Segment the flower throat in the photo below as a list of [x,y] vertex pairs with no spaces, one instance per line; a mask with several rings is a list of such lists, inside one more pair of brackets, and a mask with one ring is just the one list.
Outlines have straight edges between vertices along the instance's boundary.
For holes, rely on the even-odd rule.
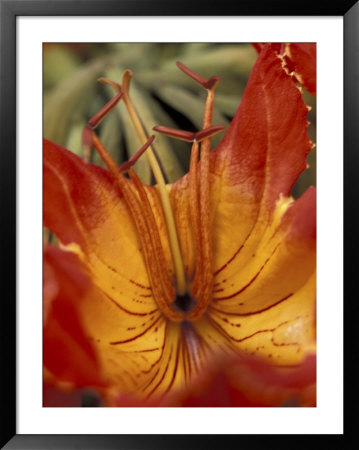
[[[154,298],[162,313],[171,320],[178,322],[196,320],[204,313],[211,299],[213,286],[212,253],[212,240],[210,227],[210,141],[212,136],[223,130],[223,126],[212,126],[214,99],[214,90],[219,81],[219,77],[212,77],[207,81],[179,62],[177,66],[207,90],[202,129],[196,133],[172,129],[167,127],[158,126],[153,129],[168,136],[192,143],[189,174],[189,201],[191,226],[193,237],[196,264],[193,279],[189,280],[186,274],[174,215],[162,171],[151,145],[155,136],[148,137],[129,95],[130,82],[132,74],[128,69],[123,73],[122,85],[105,78],[100,78],[99,81],[110,85],[117,94],[94,116],[89,121],[82,134],[84,158],[88,163],[92,145],[96,149],[104,162],[115,178],[137,229]],[[122,98],[142,146],[128,161],[118,166],[93,130]],[[174,280],[171,279],[167,266],[156,221],[144,186],[132,167],[145,151],[156,182],[164,218],[174,271]],[[128,172],[133,184],[124,177],[123,172]]]

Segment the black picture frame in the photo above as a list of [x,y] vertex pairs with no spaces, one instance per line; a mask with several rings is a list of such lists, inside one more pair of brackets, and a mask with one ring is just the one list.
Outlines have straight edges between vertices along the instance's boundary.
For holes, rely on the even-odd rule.
[[[357,276],[356,254],[359,224],[355,200],[356,182],[359,171],[359,153],[357,149],[359,133],[359,3],[355,0],[344,0],[340,2],[312,1],[290,2],[272,0],[242,1],[229,1],[198,3],[186,0],[39,0],[0,0],[0,47],[1,53],[0,76],[0,133],[1,207],[2,217],[1,224],[2,286],[3,292],[1,304],[1,406],[2,412],[0,445],[7,449],[40,449],[59,448],[110,449],[114,448],[133,449],[176,449],[205,447],[210,448],[227,448],[231,446],[246,448],[250,445],[268,445],[269,440],[276,448],[288,447],[288,441],[295,448],[318,445],[321,439],[330,437],[333,448],[349,448],[357,416],[348,412],[351,401],[351,387],[358,374],[356,360],[357,350],[352,344],[358,342],[355,323],[356,290],[354,286]],[[203,435],[16,435],[16,249],[16,27],[16,17],[21,16],[108,16],[120,16],[335,16],[342,16],[344,20],[344,175],[345,239],[344,243],[345,261],[344,281],[347,298],[345,313],[346,346],[344,351],[345,361],[345,418],[344,435],[281,435]]]

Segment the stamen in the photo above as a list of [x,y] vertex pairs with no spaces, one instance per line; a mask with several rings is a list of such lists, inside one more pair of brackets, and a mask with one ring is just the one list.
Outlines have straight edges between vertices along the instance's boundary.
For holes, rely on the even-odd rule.
[[204,139],[212,137],[220,132],[221,132],[226,128],[223,126],[214,126],[206,128],[205,128],[195,133],[195,140],[200,141],[204,140]]
[[91,151],[93,143],[92,140],[92,128],[87,125],[83,128],[82,135],[82,154],[84,162],[87,164],[90,162],[91,156]]
[[223,126],[214,126],[206,128],[194,133],[188,131],[180,130],[175,129],[164,126],[156,126],[152,129],[162,134],[188,142],[192,142],[196,141],[200,142],[206,138],[211,137],[217,134],[226,128]]
[[143,185],[137,174],[136,174],[131,167],[129,171],[130,176],[133,181],[141,200],[143,211],[149,230],[149,234],[151,238],[155,256],[159,270],[159,273],[162,279],[163,289],[168,300],[167,304],[170,304],[173,300],[175,296],[174,288],[168,275],[168,268],[167,268],[159,233],[149,201]]
[[[193,321],[200,317],[203,313],[210,301],[212,296],[213,282],[212,259],[212,246],[210,226],[210,182],[209,178],[210,146],[210,138],[221,131],[226,127],[220,126],[210,126],[212,121],[215,83],[208,92],[203,122],[203,129],[196,133],[178,130],[162,126],[157,126],[152,129],[172,137],[193,142],[190,161],[189,180],[189,204],[196,259],[195,275],[192,288],[193,295],[198,301],[196,306],[187,314],[187,319]],[[201,157],[200,174],[198,177],[198,167],[199,141],[204,141],[201,145]]]
[[118,172],[120,173],[128,171],[137,161],[140,157],[148,148],[152,143],[156,136],[152,135],[142,147],[127,161],[121,164],[118,168]]
[[93,129],[99,125],[99,124],[108,113],[114,108],[121,98],[123,94],[119,93],[113,98],[96,114],[88,121],[88,125]]
[[203,86],[203,85],[208,81],[193,71],[188,67],[181,62],[177,60],[176,64],[178,68],[197,82]]
[[220,81],[219,77],[214,76],[207,80],[202,77],[195,72],[191,69],[182,63],[178,61],[176,64],[181,71],[182,69],[182,71],[193,79],[200,84],[206,89],[211,89]]
[[[198,261],[201,257],[202,252],[201,249],[202,242],[201,241],[201,236],[200,221],[198,212],[199,198],[198,170],[199,144],[196,139],[193,143],[191,151],[189,174],[189,201],[190,215],[193,233],[196,261],[198,264]],[[197,293],[195,289],[193,289],[193,295],[197,298],[198,291]],[[197,263],[196,265],[196,271],[197,269]]]
[[[198,183],[199,189],[199,196],[197,188],[193,187],[193,202],[197,202],[195,206],[191,205],[191,217],[195,237],[195,241],[199,251],[197,259],[193,287],[193,293],[198,301],[197,306],[187,315],[187,320],[193,321],[199,318],[203,313],[211,300],[213,287],[212,250],[212,242],[210,218],[210,137],[213,133],[207,130],[211,128],[214,103],[214,91],[219,81],[219,77],[212,77],[208,80],[204,79],[183,64],[178,62],[176,65],[188,75],[207,89],[207,96],[204,113],[203,123],[201,132],[197,133],[196,138],[200,138],[204,139],[201,145],[201,158],[200,171]],[[194,164],[190,166],[190,178],[193,184],[197,182],[197,168]]]
[[114,81],[104,77],[101,77],[97,79],[97,81],[102,83],[110,85],[116,92],[120,93],[122,92],[121,85],[118,83],[114,82]]
[[[116,178],[119,187],[136,226],[143,250],[146,266],[150,280],[153,294],[158,305],[162,312],[171,320],[176,322],[180,322],[184,319],[184,315],[180,311],[176,311],[169,305],[173,298],[174,292],[170,292],[168,288],[168,284],[164,274],[168,274],[167,270],[163,271],[163,265],[159,265],[158,244],[154,247],[152,236],[151,214],[153,219],[153,212],[149,215],[147,207],[144,201],[143,193],[148,203],[148,199],[141,182],[132,172],[135,187],[139,183],[143,191],[134,190],[123,176],[124,175],[118,173],[117,165],[97,136],[92,130],[92,138],[94,146],[109,169]],[[138,199],[138,194],[141,200]]]
[[119,93],[112,99],[96,114],[89,120],[87,124],[84,128],[82,134],[82,143],[83,159],[85,163],[89,163],[91,158],[92,140],[92,131],[103,119],[116,105],[122,97],[122,93]]
[[154,129],[153,130],[165,135],[182,140],[188,142],[193,142],[195,138],[195,133],[187,131],[185,131],[174,129],[164,126],[156,126],[152,128]]
[[[176,278],[176,290],[178,294],[184,294],[187,289],[184,266],[176,226],[170,201],[163,175],[152,147],[149,146],[146,154],[150,165],[158,186],[160,196],[167,227],[168,235],[172,256]],[[145,144],[148,139],[144,129],[130,98],[129,93],[130,80],[132,76],[132,72],[127,69],[124,73],[122,81],[122,87],[119,85],[106,79],[99,80],[111,85],[117,92],[121,91],[123,94],[123,99],[127,108],[130,117],[142,144]]]

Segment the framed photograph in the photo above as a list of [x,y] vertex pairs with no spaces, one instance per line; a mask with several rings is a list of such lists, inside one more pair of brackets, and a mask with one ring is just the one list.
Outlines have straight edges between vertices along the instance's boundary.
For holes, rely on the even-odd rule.
[[[1,1],[1,150],[4,186],[4,252],[13,262],[4,266],[3,343],[5,421],[1,424],[3,448],[180,448],[184,446],[229,444],[267,439],[291,441],[297,434],[302,441],[322,434],[338,438],[344,435],[343,262],[343,218],[345,201],[352,203],[353,178],[357,168],[354,151],[357,134],[357,50],[358,6],[354,1],[324,9],[304,3],[300,9],[277,3],[268,10],[268,4],[209,6],[205,12],[197,5],[145,1],[21,2]],[[357,223],[351,206],[345,225],[354,237]],[[356,279],[353,268],[345,273],[349,281]],[[355,247],[352,240],[345,250],[349,256]]]

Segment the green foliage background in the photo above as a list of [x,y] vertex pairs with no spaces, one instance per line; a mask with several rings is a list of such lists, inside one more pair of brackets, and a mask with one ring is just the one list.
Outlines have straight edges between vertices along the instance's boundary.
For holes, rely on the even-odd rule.
[[[95,81],[102,76],[121,82],[122,74],[125,69],[130,69],[133,73],[131,84],[131,96],[149,135],[154,125],[163,125],[193,131],[200,130],[206,92],[178,69],[175,63],[179,60],[204,77],[218,76],[222,79],[217,89],[213,124],[228,126],[238,106],[257,54],[251,44],[177,43],[88,43],[66,44],[44,44],[43,63],[44,107],[44,136],[49,139],[81,155],[81,132],[87,122],[114,94],[111,88]],[[128,159],[141,145],[121,101],[98,127],[97,131],[104,144],[118,163]],[[189,164],[190,144],[175,140],[157,134],[154,146],[168,181],[173,182],[186,173]],[[315,149],[308,157],[309,168],[301,175],[293,190],[293,196],[297,197],[316,182]],[[316,125],[315,98],[304,90],[304,99],[313,108],[308,116],[310,137],[315,143]],[[146,158],[141,158],[134,168],[144,183],[153,183],[150,169]],[[97,164],[104,165],[96,153],[92,153],[92,161]],[[213,146],[217,145],[224,133],[213,138]]]

